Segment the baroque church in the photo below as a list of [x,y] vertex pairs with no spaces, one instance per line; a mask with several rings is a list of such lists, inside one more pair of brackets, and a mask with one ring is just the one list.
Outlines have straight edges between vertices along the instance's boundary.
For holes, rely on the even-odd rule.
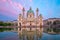
[[[36,30],[36,29],[40,31],[42,29],[42,25],[43,25],[43,17],[42,17],[42,14],[38,15],[39,14],[39,9],[38,8],[36,9],[36,13],[34,13],[34,11],[32,10],[31,6],[30,9],[27,12],[25,12],[25,8],[22,9],[22,13],[19,14],[19,16],[18,16],[18,31],[22,31],[23,29],[26,29],[27,31],[33,31]],[[36,14],[36,15],[35,14]],[[26,16],[25,16],[26,15]]]

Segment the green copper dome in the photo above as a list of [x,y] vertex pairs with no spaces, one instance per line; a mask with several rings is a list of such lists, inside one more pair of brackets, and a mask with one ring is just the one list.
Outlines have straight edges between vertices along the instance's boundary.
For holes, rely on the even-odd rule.
[[27,13],[34,13],[33,10],[28,10]]
[[29,13],[34,13],[32,9],[31,8],[26,12]]

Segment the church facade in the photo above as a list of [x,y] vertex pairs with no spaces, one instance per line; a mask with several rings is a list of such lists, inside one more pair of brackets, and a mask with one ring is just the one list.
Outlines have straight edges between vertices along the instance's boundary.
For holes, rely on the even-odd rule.
[[36,30],[36,29],[40,31],[42,28],[43,22],[43,18],[41,14],[39,15],[38,16],[39,12],[39,9],[37,7],[36,12],[36,16],[35,14],[31,7],[30,8],[26,13],[24,8],[23,7],[22,11],[23,12],[19,14],[18,19],[18,31],[23,31],[21,30],[26,29],[28,31],[32,31]]

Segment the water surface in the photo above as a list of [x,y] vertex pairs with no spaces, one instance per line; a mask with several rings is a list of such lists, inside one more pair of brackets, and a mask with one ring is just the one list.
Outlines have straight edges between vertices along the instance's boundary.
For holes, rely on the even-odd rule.
[[[0,32],[0,40],[23,40],[25,39],[20,39],[20,37],[17,32]],[[60,34],[53,35],[45,33],[43,33],[41,38],[38,38],[38,40],[60,40]],[[34,40],[36,40],[35,36],[34,35]],[[25,40],[27,40],[26,37]]]

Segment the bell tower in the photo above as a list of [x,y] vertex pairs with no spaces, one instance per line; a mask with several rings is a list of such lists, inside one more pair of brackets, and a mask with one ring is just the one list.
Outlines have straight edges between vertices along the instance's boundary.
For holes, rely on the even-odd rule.
[[25,8],[23,6],[22,12],[24,18],[25,15]]
[[39,10],[37,7],[36,12],[36,18],[38,18],[38,14]]

